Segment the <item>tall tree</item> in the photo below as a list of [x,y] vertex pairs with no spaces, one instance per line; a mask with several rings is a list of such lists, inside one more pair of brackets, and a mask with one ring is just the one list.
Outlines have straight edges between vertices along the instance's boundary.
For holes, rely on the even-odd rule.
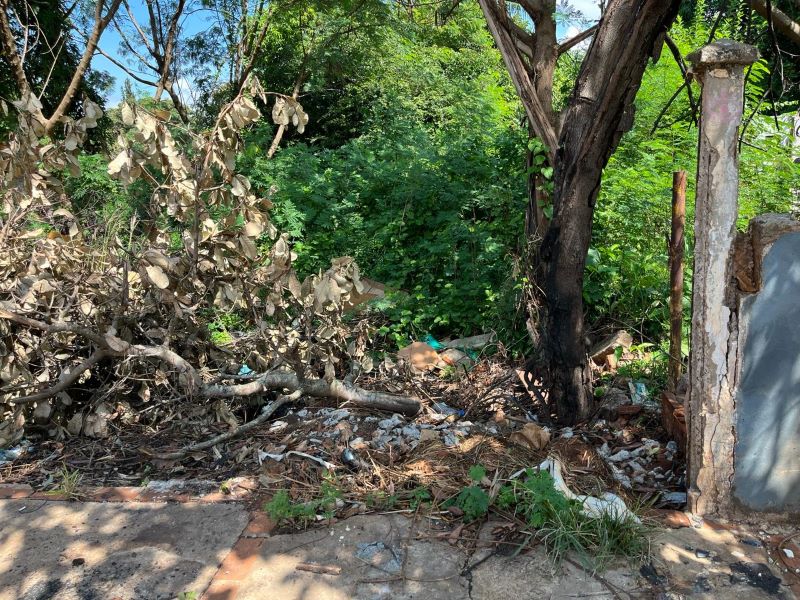
[[[479,0],[489,27],[523,103],[533,131],[545,147],[545,155],[552,171],[541,169],[545,179],[551,174],[553,184],[536,186],[533,209],[547,203],[551,194],[552,220],[539,215],[534,233],[542,242],[534,258],[544,293],[544,313],[541,317],[542,343],[550,400],[561,422],[572,423],[590,415],[592,394],[585,335],[582,292],[585,266],[590,242],[594,209],[604,168],[623,134],[633,124],[633,103],[649,58],[657,59],[667,31],[679,11],[680,0],[608,0],[598,25],[559,45],[556,34],[556,0]],[[558,56],[592,36],[567,106],[558,114],[553,107],[553,77]]]
[[[123,0],[124,11],[119,11],[114,19],[113,24],[120,36],[122,53],[128,57],[134,66],[125,65],[99,46],[97,52],[125,71],[127,75],[137,82],[154,88],[154,100],[159,102],[164,91],[168,94],[176,111],[184,123],[189,123],[189,115],[186,105],[177,88],[177,82],[180,76],[179,46],[182,25],[188,11],[187,0],[145,0],[144,4],[147,11],[147,22],[140,24],[128,0]],[[151,78],[139,74],[148,73]]]

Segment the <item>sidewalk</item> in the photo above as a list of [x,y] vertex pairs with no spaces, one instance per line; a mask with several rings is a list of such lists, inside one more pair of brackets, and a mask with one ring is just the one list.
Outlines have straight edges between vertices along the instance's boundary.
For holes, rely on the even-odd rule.
[[106,490],[90,497],[124,501],[70,502],[50,499],[27,490],[0,486],[0,519],[0,600],[168,600],[173,598],[217,600],[348,600],[352,599],[477,600],[522,600],[528,598],[578,598],[607,599],[635,597],[671,599],[684,598],[791,599],[792,593],[777,566],[781,562],[752,534],[708,525],[665,530],[655,541],[653,567],[638,569],[624,564],[599,576],[582,569],[578,563],[565,563],[555,572],[540,547],[515,557],[490,543],[497,523],[488,522],[480,529],[475,550],[468,552],[448,540],[448,530],[435,520],[398,514],[357,516],[326,527],[290,535],[272,535],[269,521],[261,510],[249,511],[245,502],[223,502],[237,497],[168,495],[169,502],[153,502],[146,488]]

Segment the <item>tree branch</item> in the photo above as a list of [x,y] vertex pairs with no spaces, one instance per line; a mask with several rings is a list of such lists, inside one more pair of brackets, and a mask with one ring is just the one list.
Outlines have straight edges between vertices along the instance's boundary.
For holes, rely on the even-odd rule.
[[44,122],[44,130],[49,133],[64,114],[71,103],[85,72],[89,65],[100,37],[110,21],[115,15],[122,0],[113,0],[105,16],[102,16],[103,0],[97,0],[94,26],[88,40],[87,45],[69,84],[53,114]]
[[388,411],[414,416],[419,411],[420,405],[416,399],[377,391],[366,390],[354,385],[336,380],[327,381],[323,379],[299,379],[295,373],[284,371],[271,371],[260,375],[250,382],[239,384],[205,384],[196,369],[180,355],[165,346],[149,346],[129,343],[110,333],[103,335],[68,322],[47,323],[0,308],[0,318],[12,321],[24,326],[49,333],[74,333],[94,342],[102,352],[111,357],[122,357],[154,358],[170,366],[183,377],[182,384],[186,387],[188,395],[209,398],[227,398],[256,395],[270,391],[286,389],[314,397],[337,399],[359,407]]
[[98,47],[95,51],[103,56],[119,68],[123,70],[128,76],[142,84],[154,87],[157,85],[157,82],[145,79],[136,74],[128,67]]
[[0,33],[2,33],[2,53],[5,58],[12,68],[21,96],[31,92],[31,89],[23,68],[23,63],[17,51],[14,38],[8,18],[8,13],[9,7],[8,0],[0,0]]
[[765,0],[746,0],[747,4],[760,15],[767,20],[772,20],[775,29],[791,41],[796,45],[800,46],[800,23],[795,21],[785,13],[773,5],[769,8]]
[[281,406],[300,397],[300,392],[296,391],[288,395],[281,395],[274,401],[264,407],[258,417],[234,429],[221,434],[203,442],[193,444],[186,446],[180,450],[169,453],[164,453],[152,455],[155,458],[161,460],[178,460],[184,458],[187,454],[204,450],[231,439],[251,430],[267,421],[272,414]]
[[558,55],[560,56],[587,39],[594,35],[598,28],[597,24],[592,27],[561,43],[558,48]]
[[85,371],[89,370],[100,361],[108,356],[106,352],[98,350],[73,369],[68,368],[63,371],[57,383],[51,387],[40,392],[26,396],[12,399],[5,401],[13,404],[21,404],[44,401],[69,388]]
[[689,72],[684,60],[678,47],[674,40],[669,35],[665,35],[665,42],[672,54],[682,73],[692,113],[692,119],[694,124],[697,125],[698,108],[691,88],[691,82]]
[[547,146],[549,162],[553,165],[553,158],[558,147],[558,140],[555,128],[548,118],[548,114],[531,81],[528,71],[517,50],[511,34],[502,24],[498,15],[495,0],[478,0],[482,9],[491,33],[499,49],[517,91],[521,99],[532,127],[537,137]]

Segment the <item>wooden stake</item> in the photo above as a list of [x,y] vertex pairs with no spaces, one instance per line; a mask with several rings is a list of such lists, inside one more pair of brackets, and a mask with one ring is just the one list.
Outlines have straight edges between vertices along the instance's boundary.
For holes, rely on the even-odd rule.
[[673,173],[671,234],[669,249],[670,277],[670,337],[669,388],[674,391],[682,370],[682,337],[684,276],[683,272],[686,184],[686,172],[681,170]]

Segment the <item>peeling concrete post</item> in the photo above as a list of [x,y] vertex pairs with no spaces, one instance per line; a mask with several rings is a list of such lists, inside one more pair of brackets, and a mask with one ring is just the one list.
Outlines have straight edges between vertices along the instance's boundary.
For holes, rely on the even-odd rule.
[[735,380],[738,366],[737,303],[732,287],[732,253],[738,209],[738,134],[743,108],[744,68],[757,60],[758,54],[754,47],[728,40],[719,40],[689,55],[694,75],[702,85],[701,115],[695,214],[695,252],[690,372],[690,383],[687,412],[689,418],[688,483],[688,508],[697,515],[717,514],[729,502],[734,470],[733,465],[735,412],[734,397]]

